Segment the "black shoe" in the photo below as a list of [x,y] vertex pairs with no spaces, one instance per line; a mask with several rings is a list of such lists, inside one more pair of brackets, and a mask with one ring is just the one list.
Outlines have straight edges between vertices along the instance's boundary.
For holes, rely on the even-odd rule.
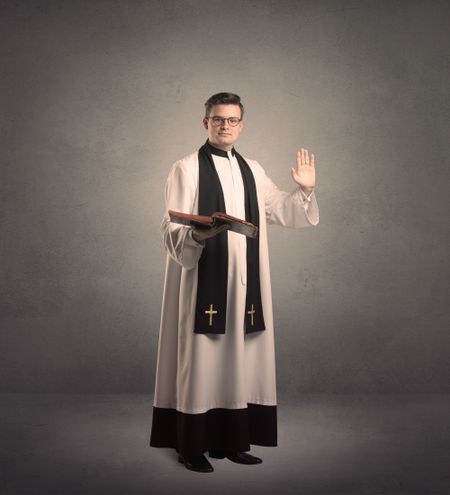
[[198,472],[213,472],[213,468],[204,455],[192,456],[186,457],[182,457],[180,454],[178,457],[179,462],[184,464],[187,469]]
[[262,463],[262,459],[247,453],[243,452],[237,452],[215,451],[209,451],[210,457],[215,458],[222,459],[226,457],[231,461],[240,464],[245,464],[249,465],[254,464],[258,464]]

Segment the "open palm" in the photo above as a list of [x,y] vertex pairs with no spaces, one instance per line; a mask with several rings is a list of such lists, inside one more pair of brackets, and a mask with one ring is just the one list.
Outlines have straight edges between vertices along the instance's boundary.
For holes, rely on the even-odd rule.
[[302,189],[308,192],[312,190],[315,186],[316,179],[315,175],[315,171],[314,154],[311,154],[311,160],[307,149],[301,148],[297,153],[297,164],[296,168],[291,168],[291,174],[294,181],[302,187]]

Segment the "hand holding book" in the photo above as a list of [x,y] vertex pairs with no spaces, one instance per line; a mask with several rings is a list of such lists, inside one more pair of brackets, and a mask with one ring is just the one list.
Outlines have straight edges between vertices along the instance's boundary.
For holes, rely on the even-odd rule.
[[196,242],[201,242],[218,234],[224,231],[229,229],[229,224],[223,224],[215,226],[205,228],[194,226],[192,226],[192,236]]
[[258,227],[251,223],[229,215],[222,212],[214,212],[211,216],[195,215],[169,210],[170,221],[193,227],[195,235],[194,239],[203,238],[202,240],[213,236],[225,230],[229,230],[249,237],[256,238],[258,234]]

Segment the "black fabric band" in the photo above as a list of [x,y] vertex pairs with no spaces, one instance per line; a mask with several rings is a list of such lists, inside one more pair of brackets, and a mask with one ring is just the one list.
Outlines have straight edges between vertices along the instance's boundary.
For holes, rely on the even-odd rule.
[[242,452],[250,450],[250,445],[277,446],[277,406],[268,406],[256,404],[248,404],[248,408],[236,409],[215,408],[200,414],[189,414],[180,412],[175,409],[153,407],[152,427],[150,441],[150,446],[174,448],[183,456],[200,455],[208,450],[227,450]]
[[[198,280],[194,332],[201,333],[224,334],[226,326],[227,291],[228,265],[228,233],[225,231],[207,240],[198,264]],[[198,215],[210,215],[217,211],[226,212],[222,187],[213,161],[212,154],[227,157],[227,152],[213,147],[208,141],[199,149],[199,192]],[[247,246],[247,289],[245,311],[245,332],[250,333],[264,330],[265,326],[261,299],[259,265],[259,229],[256,239],[246,238]],[[255,179],[249,166],[243,157],[236,152],[233,147],[232,154],[236,156],[240,169],[243,181],[245,193],[245,205],[246,219],[259,227],[259,212]]]
[[260,231],[259,230],[259,212],[255,180],[252,172],[249,166],[241,155],[236,152],[236,157],[240,168],[245,190],[245,204],[246,220],[258,226],[258,236],[255,238],[246,237],[247,257],[247,288],[245,318],[245,329],[246,333],[250,333],[260,331],[265,329],[260,289],[259,254]]
[[[205,240],[205,245],[198,264],[198,275],[197,296],[194,333],[205,333],[220,334],[225,333],[226,323],[227,291],[228,265],[228,245],[227,232],[225,231],[213,237]],[[199,160],[199,188],[198,215],[210,215],[217,211],[225,212],[225,205],[222,187],[211,154],[210,145],[205,145],[200,148],[198,156]]]

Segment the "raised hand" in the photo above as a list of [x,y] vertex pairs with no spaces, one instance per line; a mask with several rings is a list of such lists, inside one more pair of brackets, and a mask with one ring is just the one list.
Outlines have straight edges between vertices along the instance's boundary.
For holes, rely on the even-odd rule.
[[307,149],[301,148],[297,153],[297,167],[291,169],[291,175],[293,179],[302,189],[307,195],[314,189],[315,185],[315,173],[314,154],[311,154],[311,161]]

